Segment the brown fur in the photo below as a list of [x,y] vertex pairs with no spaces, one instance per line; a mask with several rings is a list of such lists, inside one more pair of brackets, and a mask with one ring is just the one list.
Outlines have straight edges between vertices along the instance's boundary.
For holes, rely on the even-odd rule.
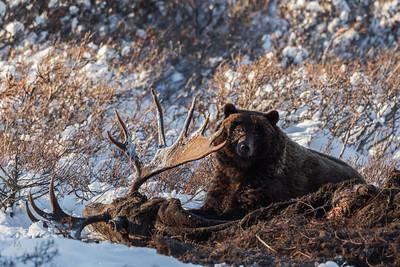
[[308,193],[316,191],[323,185],[329,183],[335,183],[350,179],[363,179],[357,172],[343,161],[301,146],[288,138],[276,124],[280,118],[278,112],[272,111],[266,113],[236,109],[234,105],[228,103],[225,107],[225,119],[220,126],[225,129],[224,134],[218,142],[226,138],[228,142],[223,149],[216,153],[216,170],[203,207],[195,213],[221,218],[230,219],[240,218],[249,211],[269,205],[270,203],[283,201],[302,196]]

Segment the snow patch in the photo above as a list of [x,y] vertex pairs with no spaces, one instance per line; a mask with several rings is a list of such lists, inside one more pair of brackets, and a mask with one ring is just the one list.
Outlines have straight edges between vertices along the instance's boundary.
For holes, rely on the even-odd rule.
[[116,54],[115,50],[106,45],[102,45],[104,46],[101,46],[97,53],[97,62],[100,63],[108,63],[106,62],[112,59],[116,56]]
[[48,236],[48,232],[46,228],[44,228],[43,222],[39,221],[39,222],[32,223],[30,227],[28,229],[27,236],[33,238],[40,238],[46,236]]
[[5,6],[4,2],[0,1],[0,18],[4,17],[4,16],[6,12],[6,4]]
[[301,47],[288,46],[284,48],[282,52],[283,57],[284,57],[289,60],[296,64],[300,64],[302,63],[307,59],[308,55],[308,51]]
[[75,15],[79,12],[79,8],[77,6],[73,5],[69,7],[69,11],[71,15]]
[[181,82],[185,79],[183,75],[179,72],[174,72],[174,73],[171,77],[172,81],[175,83],[179,83]]
[[311,12],[320,12],[322,9],[318,2],[316,1],[312,1],[307,4],[306,9],[307,10]]
[[263,35],[262,38],[262,48],[263,48],[265,52],[271,52],[273,49],[273,47],[271,35],[267,34],[268,35]]
[[5,28],[8,33],[12,36],[14,36],[24,31],[24,26],[21,22],[17,21],[13,21],[13,22],[8,23]]
[[350,10],[350,9],[346,1],[344,0],[333,0],[332,2],[335,7],[339,10],[349,12]]
[[[91,243],[85,243],[80,241],[55,237],[43,239],[37,239],[21,238],[18,243],[7,242],[7,244],[3,244],[2,257],[18,257],[27,252],[32,253],[36,247],[38,247],[43,240],[50,240],[54,241],[54,247],[58,252],[51,262],[55,266],[91,267],[106,266],[124,266],[128,267],[141,266],[161,266],[165,267],[184,266],[195,266],[197,265],[183,263],[172,257],[157,254],[155,249],[133,247],[129,247],[122,245],[105,242],[99,244]],[[19,266],[31,266],[29,262]]]
[[319,264],[318,267],[339,267],[339,265],[332,261],[327,261],[327,262]]
[[48,4],[48,6],[50,9],[54,8],[58,6],[58,2],[60,1],[57,0],[50,0]]
[[139,29],[136,31],[136,35],[141,38],[144,39],[148,36],[147,35],[146,33],[143,29]]

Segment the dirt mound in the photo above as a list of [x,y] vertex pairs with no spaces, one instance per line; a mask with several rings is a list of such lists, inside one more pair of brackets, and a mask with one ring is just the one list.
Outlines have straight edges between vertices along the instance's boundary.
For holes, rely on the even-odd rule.
[[241,225],[243,232],[239,234],[232,232],[232,240],[246,248],[257,250],[263,248],[266,252],[279,257],[285,256],[297,262],[310,262],[327,259],[332,259],[339,255],[344,256],[349,263],[356,266],[375,265],[398,265],[400,261],[400,243],[399,234],[400,229],[399,218],[400,192],[399,188],[388,188],[380,189],[370,185],[347,182],[337,185],[327,185],[317,192],[287,204],[280,203],[258,211],[254,215],[248,216],[250,220],[244,220]]
[[[144,198],[133,196],[115,201],[112,216],[126,216],[125,229],[112,230],[109,224],[99,224],[95,226],[95,231],[99,232],[116,242],[156,248],[160,253],[174,256],[183,261],[209,265],[220,263],[262,266],[273,264],[283,266],[314,266],[315,262],[330,260],[345,262],[357,266],[400,266],[400,188],[395,186],[400,177],[395,171],[390,180],[390,187],[379,188],[372,185],[353,181],[325,185],[318,191],[298,199],[273,204],[250,213],[240,220],[234,221],[225,221],[207,220],[182,209],[179,200],[152,199],[148,201]],[[90,207],[86,210],[87,216],[101,210],[110,209],[110,205]],[[121,240],[121,233],[125,236]],[[144,219],[148,217],[152,220]]]

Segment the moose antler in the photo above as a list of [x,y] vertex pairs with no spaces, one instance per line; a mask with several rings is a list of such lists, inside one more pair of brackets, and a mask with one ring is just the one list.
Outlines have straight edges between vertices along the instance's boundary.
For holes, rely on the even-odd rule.
[[137,179],[132,183],[131,192],[137,192],[141,185],[151,177],[164,171],[178,166],[188,162],[194,161],[202,158],[214,152],[219,150],[225,145],[226,141],[214,146],[213,143],[222,133],[222,129],[219,130],[210,137],[205,137],[204,134],[210,117],[207,117],[203,125],[189,137],[188,130],[193,116],[196,98],[194,98],[190,109],[185,120],[184,125],[176,141],[170,146],[166,145],[164,129],[163,115],[160,103],[153,88],[151,91],[157,112],[158,138],[158,148],[152,160],[144,165],[137,155],[135,146],[125,124],[117,111],[116,116],[124,136],[123,142],[117,141],[108,130],[108,136],[111,142],[117,146],[130,160],[133,164],[136,171]]
[[[189,137],[188,130],[193,115],[196,98],[193,101],[178,139],[170,146],[166,146],[163,121],[163,116],[161,106],[154,90],[151,91],[157,111],[158,139],[158,148],[153,159],[147,164],[143,164],[137,155],[136,150],[125,124],[118,113],[116,112],[117,119],[124,135],[124,141],[120,142],[113,138],[110,132],[108,131],[109,138],[132,162],[136,170],[137,177],[132,186],[130,194],[141,194],[137,192],[141,185],[151,177],[164,171],[178,166],[188,162],[200,159],[220,149],[225,145],[226,141],[214,146],[213,143],[222,133],[222,128],[207,139],[204,135],[209,119],[208,117],[203,125]],[[61,230],[65,233],[72,231],[76,232],[71,237],[79,239],[83,228],[90,224],[100,222],[105,222],[112,225],[116,223],[108,212],[84,218],[76,217],[67,214],[61,209],[54,192],[54,177],[52,177],[50,183],[49,190],[50,202],[52,209],[52,213],[48,213],[38,208],[30,192],[29,197],[29,203],[33,210],[40,216],[49,222],[56,224],[57,228]],[[32,213],[28,205],[26,206],[28,217],[34,222],[39,221]]]
[[[98,215],[92,216],[85,218],[76,217],[66,214],[60,207],[54,192],[54,177],[52,177],[50,182],[49,191],[50,202],[52,210],[52,213],[48,213],[38,208],[38,207],[34,201],[31,193],[29,193],[29,203],[34,211],[40,216],[46,220],[50,222],[55,223],[59,230],[66,230],[75,232],[72,237],[76,239],[80,239],[81,232],[83,228],[90,224],[100,222],[108,222],[111,218],[109,214],[105,213]],[[34,222],[39,221],[32,213],[28,205],[26,205],[27,213],[29,218]]]

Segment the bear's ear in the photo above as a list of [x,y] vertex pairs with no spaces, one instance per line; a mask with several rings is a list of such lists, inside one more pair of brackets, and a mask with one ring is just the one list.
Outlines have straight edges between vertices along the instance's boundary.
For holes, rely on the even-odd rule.
[[274,126],[278,123],[279,119],[279,115],[278,111],[274,110],[273,110],[266,113],[265,114],[265,115],[272,125]]
[[236,107],[231,103],[229,103],[224,106],[224,114],[226,119],[229,115],[236,113],[238,113],[238,111]]

